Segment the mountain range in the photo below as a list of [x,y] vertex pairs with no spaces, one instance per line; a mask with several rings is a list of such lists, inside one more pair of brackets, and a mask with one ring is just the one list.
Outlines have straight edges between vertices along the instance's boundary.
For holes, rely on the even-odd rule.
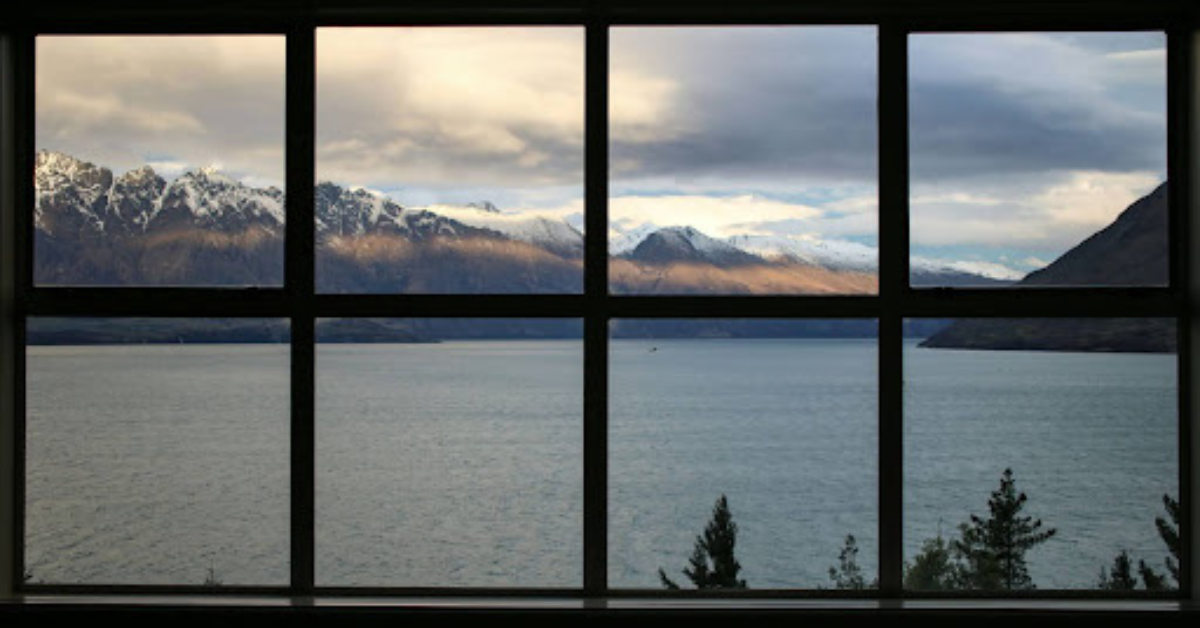
[[[41,150],[36,159],[34,278],[39,285],[118,286],[277,286],[282,283],[285,194],[280,189],[248,186],[211,167],[187,171],[169,182],[147,165],[116,176],[111,170],[62,153]],[[315,191],[316,280],[322,293],[581,293],[584,234],[567,220],[539,215],[506,213],[486,201],[462,205],[405,206],[382,194],[321,181]],[[866,245],[754,234],[717,238],[692,227],[642,224],[610,230],[610,289],[616,294],[870,294],[877,290],[877,250]],[[1100,284],[1106,280],[1146,286],[1146,277],[1165,274],[1165,187],[1125,211],[1113,224],[1044,269],[1030,274],[1017,285]],[[791,321],[769,326],[753,321],[680,322],[673,331],[656,326],[653,333],[682,336],[863,336],[874,332],[851,325],[833,328],[816,321]],[[329,339],[384,338],[412,341],[479,334],[447,318],[439,328],[413,330],[406,324],[382,320],[360,325],[326,325]],[[1006,285],[1011,283],[914,259],[911,279],[914,286]],[[967,346],[966,336],[999,338],[993,345],[1011,344],[995,327],[972,330],[972,326],[1001,321],[962,321],[925,343],[932,347]],[[578,337],[572,324],[562,326],[488,325],[488,333],[526,337]],[[928,335],[946,326],[946,320],[910,322],[911,335]],[[618,321],[615,335],[645,336],[652,331],[635,321]],[[166,339],[204,338],[204,331],[161,334]],[[274,330],[269,337],[284,338],[287,331]],[[108,337],[93,328],[95,339]]]
[[[147,165],[122,174],[62,153],[41,150],[36,157],[35,280],[39,285],[270,286],[282,283],[285,196],[281,189],[250,187],[210,167],[186,172],[169,182]],[[582,291],[583,233],[563,219],[502,212],[489,202],[408,207],[377,193],[321,181],[315,190],[317,288],[327,293],[577,293]],[[618,294],[718,294],[871,293],[877,289],[876,249],[851,243],[829,243],[778,236],[744,235],[716,239],[692,227],[643,225],[611,234],[611,290]],[[995,280],[929,264],[913,269],[916,284],[990,283]]]

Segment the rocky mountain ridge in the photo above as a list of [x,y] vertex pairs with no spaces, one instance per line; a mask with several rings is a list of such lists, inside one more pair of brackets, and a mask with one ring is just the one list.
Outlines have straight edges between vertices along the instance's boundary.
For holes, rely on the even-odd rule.
[[[36,161],[35,281],[51,285],[103,285],[268,286],[281,284],[285,194],[281,189],[250,187],[210,167],[189,171],[168,182],[148,165],[120,174],[65,154],[41,150]],[[320,181],[315,191],[318,288],[325,292],[397,292],[570,293],[582,291],[583,234],[566,221],[552,216],[504,213],[490,202],[409,208],[379,193]],[[846,293],[874,292],[876,261],[873,247],[851,244],[833,246],[781,237],[739,236],[716,239],[692,227],[644,225],[613,240],[614,292],[626,294],[665,293],[705,294]],[[954,271],[915,268],[914,281],[921,283],[957,283]]]

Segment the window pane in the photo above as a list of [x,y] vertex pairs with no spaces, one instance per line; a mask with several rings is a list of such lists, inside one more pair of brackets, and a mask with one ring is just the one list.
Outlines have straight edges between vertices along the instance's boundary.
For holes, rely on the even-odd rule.
[[874,293],[877,289],[877,216],[876,29],[866,27],[632,27],[611,29],[609,247],[611,292],[625,294],[837,294]]
[[[877,562],[877,353],[875,320],[742,320],[720,319],[662,320],[620,319],[610,327],[610,449],[609,582],[615,588],[663,588],[659,570],[685,590],[698,584],[683,573],[722,496],[737,530],[734,554],[742,570],[722,587],[743,579],[749,588],[874,588]],[[845,569],[838,558],[846,550]]]
[[1166,187],[1166,86],[1165,35],[1160,32],[1094,33],[919,34],[909,37],[909,80],[911,159],[911,283],[915,286],[1162,286],[1168,283],[1168,217]]
[[318,289],[323,292],[358,293],[577,293],[582,291],[583,211],[583,29],[575,27],[467,28],[318,28],[316,237]]
[[29,582],[59,584],[282,585],[289,579],[289,358],[287,321],[267,319],[43,319],[29,319],[27,361],[25,572]]
[[579,587],[582,581],[582,349],[579,319],[332,319],[319,321],[317,357],[317,577],[320,585],[422,587]]
[[[1178,528],[1163,499],[1178,500],[1178,392],[1174,321],[1163,319],[962,319],[955,321],[909,321],[936,330],[926,339],[909,339],[905,351],[905,522],[906,588],[974,590],[1148,588],[1142,560],[1166,588],[1179,587],[1166,564],[1179,559],[1157,529],[1156,518]],[[973,517],[1012,534],[975,538]],[[1123,552],[1129,559],[1126,579],[1114,565]],[[1003,495],[1006,470],[1011,470],[1012,493]],[[963,541],[971,551],[965,554],[951,549]],[[1021,543],[1028,546],[1008,552],[1009,560],[994,559]],[[1018,506],[1014,501],[1022,493],[1028,500]],[[999,512],[1017,506],[1015,515]]]
[[37,38],[35,261],[34,280],[41,285],[274,286],[282,285],[284,220],[284,37],[274,36],[41,36]]

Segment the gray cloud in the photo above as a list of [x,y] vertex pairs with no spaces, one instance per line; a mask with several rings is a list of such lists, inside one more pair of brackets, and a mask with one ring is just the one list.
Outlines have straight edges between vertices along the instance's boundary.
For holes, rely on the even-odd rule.
[[910,38],[910,136],[913,174],[915,181],[1010,176],[1086,170],[1116,172],[1165,170],[1165,64],[1159,50],[1128,50],[1155,41],[1143,33],[1121,34],[1063,35],[984,34],[917,35]]
[[119,170],[134,168],[152,160],[179,162],[193,167],[218,163],[229,171],[245,174],[260,182],[282,183],[284,164],[284,39],[277,36],[88,36],[38,37],[38,54],[36,130],[38,147],[67,152]]
[[1053,102],[1008,94],[999,86],[964,86],[916,82],[911,89],[910,143],[911,165],[914,180],[954,177],[990,177],[1014,174],[1040,174],[1047,171],[1094,170],[1117,172],[1136,170],[1160,171],[1165,169],[1165,130],[1163,121],[1141,116],[1120,117],[1081,103]]
[[1088,103],[1068,95],[1057,98],[1046,95],[1013,94],[1000,85],[967,85],[925,82],[916,79],[910,91],[910,149],[912,174],[916,181],[964,177],[997,177],[1011,175],[1035,176],[1051,171],[1097,170],[1110,172],[1145,171],[1161,172],[1165,170],[1165,120],[1140,112],[1128,112],[1124,115],[1102,104]]
[[1043,34],[1044,38],[1063,43],[1073,47],[1100,53],[1115,53],[1137,51],[1159,48],[1165,46],[1165,38],[1163,32],[1143,31],[1145,32],[1132,31],[1128,32],[1071,32],[1049,33]]
[[[677,177],[694,180],[726,181],[733,186],[783,179],[831,184],[874,180],[876,159],[875,60],[876,40],[873,28],[632,28],[616,30],[612,36],[613,73],[641,73],[672,81],[676,86],[664,111],[665,132],[657,136],[624,138],[620,123],[614,123],[612,151],[617,178]],[[614,86],[613,99],[636,98],[636,94],[619,93],[620,84]]]
[[[614,73],[636,72],[675,83],[659,122],[661,133],[622,134],[621,125],[614,123],[612,153],[618,178],[675,179],[684,183],[724,181],[736,189],[763,182],[795,181],[797,186],[872,181],[876,171],[876,103],[875,36],[873,29],[805,28],[628,28],[613,32]],[[921,35],[913,36],[910,81],[912,164],[916,180],[981,179],[1085,170],[1117,172],[1165,170],[1165,83],[1161,33],[1103,33],[1099,34]]]

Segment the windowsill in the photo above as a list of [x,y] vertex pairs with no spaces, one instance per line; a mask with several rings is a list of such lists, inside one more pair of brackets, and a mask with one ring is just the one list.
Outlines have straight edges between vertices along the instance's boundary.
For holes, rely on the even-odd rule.
[[114,625],[162,625],[166,622],[196,620],[208,626],[230,622],[263,625],[296,623],[307,626],[395,626],[398,620],[409,626],[456,626],[489,625],[514,620],[516,625],[645,625],[654,626],[689,625],[696,621],[733,626],[798,626],[812,621],[821,626],[874,626],[911,625],[925,627],[948,626],[978,628],[991,625],[1013,628],[1090,626],[1102,619],[1104,626],[1191,625],[1200,607],[1193,602],[1125,600],[764,600],[705,600],[538,598],[378,598],[330,597],[306,598],[173,595],[167,596],[32,596],[0,603],[0,624],[8,628],[74,623],[95,625],[113,620]]
[[1200,605],[1192,601],[1160,600],[1032,599],[972,599],[968,600],[928,599],[889,600],[883,599],[751,599],[541,598],[459,597],[306,597],[210,595],[20,595],[0,601],[0,609],[27,608],[133,608],[306,609],[334,610],[351,609],[455,611],[560,611],[575,612],[609,611],[624,613],[677,613],[717,611],[851,613],[946,613],[1011,612],[1041,614],[1114,613],[1190,613],[1200,611]]

